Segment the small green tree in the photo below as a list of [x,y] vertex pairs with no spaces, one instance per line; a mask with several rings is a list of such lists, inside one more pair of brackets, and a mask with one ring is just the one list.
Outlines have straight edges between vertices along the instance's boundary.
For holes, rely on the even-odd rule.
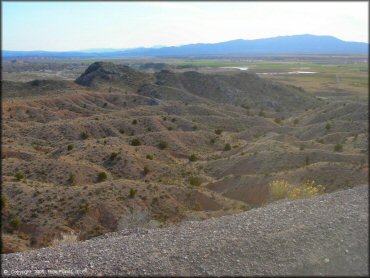
[[200,186],[201,184],[201,179],[199,177],[191,176],[193,177],[189,177],[189,181],[190,185],[195,186]]
[[68,181],[69,182],[71,186],[75,186],[76,184],[76,176],[74,174],[70,173],[70,175]]
[[118,153],[114,152],[112,152],[109,158],[111,161],[115,160],[118,155]]
[[68,152],[69,151],[73,150],[74,146],[73,144],[69,144],[67,147]]
[[223,131],[220,129],[216,129],[215,132],[215,134],[220,135]]
[[17,230],[19,227],[21,223],[21,221],[19,217],[17,216],[15,216],[11,218],[9,222],[9,223],[13,230]]
[[294,118],[293,124],[296,125],[299,123],[299,119],[297,117],[295,120]]
[[141,143],[139,139],[137,138],[136,138],[132,140],[131,143],[132,146],[137,146],[141,145]]
[[145,165],[143,171],[144,175],[147,175],[150,171],[148,167],[146,166]]
[[160,141],[158,144],[158,148],[163,150],[163,149],[167,148],[168,145],[166,141]]
[[88,138],[88,134],[86,132],[82,132],[80,135],[80,138],[84,140],[86,140]]
[[104,172],[100,172],[98,175],[97,179],[99,183],[100,182],[105,181],[107,178],[107,174]]
[[197,156],[194,154],[193,154],[189,156],[189,161],[193,162],[197,160]]
[[228,142],[227,144],[225,144],[224,150],[226,151],[230,151],[231,150],[231,146]]
[[330,130],[331,128],[331,127],[330,123],[327,123],[325,127],[327,129],[325,130]]
[[137,124],[137,120],[135,118],[132,122],[133,125],[136,125]]
[[342,152],[343,150],[343,145],[339,143],[337,143],[334,147],[334,151],[338,152]]
[[147,154],[146,157],[146,159],[153,160],[153,155]]
[[17,172],[14,176],[17,181],[19,181],[24,178],[24,176],[21,172]]
[[132,188],[130,188],[129,194],[129,198],[134,198],[137,192],[138,191]]
[[275,120],[274,118],[275,123],[279,124],[280,126],[281,122],[281,119],[280,118],[276,118]]

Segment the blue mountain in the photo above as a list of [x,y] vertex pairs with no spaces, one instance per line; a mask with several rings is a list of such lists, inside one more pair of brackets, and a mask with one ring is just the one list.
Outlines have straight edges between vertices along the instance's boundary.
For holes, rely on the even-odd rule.
[[321,36],[305,34],[305,35],[281,36],[277,37],[251,40],[245,40],[241,39],[217,43],[203,43],[156,48],[142,48],[127,49],[114,51],[110,49],[106,52],[102,51],[93,52],[89,51],[61,52],[33,51],[2,51],[3,58],[30,57],[99,57],[103,58],[118,57],[174,57],[221,56],[239,56],[262,55],[321,54],[368,55],[369,44],[360,42],[349,42],[341,40],[332,36]]

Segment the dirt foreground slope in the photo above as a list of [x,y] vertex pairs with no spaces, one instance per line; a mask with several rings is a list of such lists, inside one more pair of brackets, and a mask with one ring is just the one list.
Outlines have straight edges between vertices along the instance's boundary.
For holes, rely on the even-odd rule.
[[101,236],[84,242],[56,247],[12,254],[2,255],[2,274],[25,275],[45,274],[89,275],[150,275],[203,276],[207,275],[218,276],[243,275],[368,275],[368,186],[360,186],[354,188],[323,195],[311,199],[292,201],[283,201],[235,215],[209,219],[204,221],[184,222],[182,225],[164,229],[134,230],[126,230]]

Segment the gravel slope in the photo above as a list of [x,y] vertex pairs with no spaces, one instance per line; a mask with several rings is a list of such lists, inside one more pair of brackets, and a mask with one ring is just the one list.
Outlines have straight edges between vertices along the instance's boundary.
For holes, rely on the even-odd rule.
[[186,222],[179,226],[163,229],[123,231],[106,235],[81,243],[12,254],[2,255],[2,274],[29,275],[43,274],[72,275],[133,275],[190,276],[281,275],[368,275],[368,186],[360,186],[355,188],[324,195],[312,199],[292,201],[283,201],[236,215],[211,219],[199,222]]

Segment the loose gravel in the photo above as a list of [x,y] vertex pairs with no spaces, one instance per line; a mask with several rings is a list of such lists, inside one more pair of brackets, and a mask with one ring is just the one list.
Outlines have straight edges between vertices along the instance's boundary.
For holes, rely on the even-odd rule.
[[2,255],[2,275],[33,276],[40,275],[75,276],[79,275],[100,276],[225,276],[274,275],[327,275],[368,276],[368,186],[359,186],[354,188],[323,195],[310,199],[291,201],[281,201],[259,208],[235,215],[199,221],[185,222],[179,226],[163,229],[147,229],[126,230],[106,235],[82,242],[20,253]]

